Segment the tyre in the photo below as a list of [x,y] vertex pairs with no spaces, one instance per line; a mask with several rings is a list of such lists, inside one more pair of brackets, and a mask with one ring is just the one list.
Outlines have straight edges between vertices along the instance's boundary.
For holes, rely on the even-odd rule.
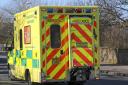
[[90,78],[90,73],[86,74],[86,79],[89,80]]
[[30,73],[28,72],[26,75],[26,79],[27,85],[32,85]]
[[37,83],[35,83],[31,81],[31,77],[29,71],[26,75],[26,81],[27,85],[40,85]]

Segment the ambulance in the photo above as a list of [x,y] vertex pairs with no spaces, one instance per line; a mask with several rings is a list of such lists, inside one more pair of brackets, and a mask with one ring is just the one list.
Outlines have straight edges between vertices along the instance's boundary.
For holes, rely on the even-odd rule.
[[68,83],[66,84],[72,83],[76,84],[79,83],[82,85],[86,80],[93,79],[99,79],[100,62],[99,53],[99,8],[96,6],[72,6],[66,7],[68,6],[38,6],[16,14],[14,20],[14,45],[13,49],[9,51],[8,56],[8,62],[9,78],[12,80],[22,80],[26,81],[28,85],[32,85],[36,83],[62,83]]

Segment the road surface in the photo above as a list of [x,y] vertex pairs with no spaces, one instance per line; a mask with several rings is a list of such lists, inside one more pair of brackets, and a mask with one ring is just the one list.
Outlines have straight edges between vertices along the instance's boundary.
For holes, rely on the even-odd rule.
[[[117,77],[107,76],[108,77],[104,76],[105,77],[102,76],[100,80],[92,80],[86,81],[88,82],[83,85],[128,85],[128,78],[121,77]],[[7,75],[8,72],[7,67],[6,56],[2,56],[2,58],[0,55],[0,85],[25,85],[25,83],[21,81],[10,81],[8,78],[8,73]]]

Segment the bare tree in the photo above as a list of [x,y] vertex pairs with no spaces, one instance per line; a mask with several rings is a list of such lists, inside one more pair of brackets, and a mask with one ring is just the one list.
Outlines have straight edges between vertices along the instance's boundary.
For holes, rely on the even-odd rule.
[[100,30],[101,42],[102,46],[106,46],[116,48],[127,48],[128,46],[128,44],[126,47],[126,43],[128,43],[127,39],[126,38],[128,34],[128,32],[126,32],[122,31],[126,29],[122,29],[122,28],[126,28],[127,20],[128,19],[123,17],[123,16],[127,16],[128,15],[124,14],[124,12],[128,13],[128,11],[126,7],[127,5],[128,7],[128,3],[124,3],[128,0],[115,0],[117,1],[113,0],[96,0],[96,4],[100,7]]
[[[41,4],[41,0],[11,0],[13,1],[9,4],[7,4],[11,7],[5,6],[7,7],[0,8],[2,9],[8,13],[9,14],[13,16],[15,13],[23,11],[28,9],[37,5],[40,5]],[[10,5],[13,4],[13,6]]]
[[2,18],[2,14],[0,14],[0,30],[2,27],[2,22],[3,22]]
[[[8,6],[1,8],[3,13],[7,15],[7,16],[0,17],[0,22],[1,26],[0,24],[1,31],[0,32],[2,33],[0,33],[2,37],[5,36],[3,37],[7,37],[2,39],[5,39],[3,41],[4,43],[8,43],[8,41],[11,41],[12,43],[13,39],[13,20],[14,16],[13,18],[14,14],[17,14],[15,13],[20,12],[24,10],[28,9],[37,5],[40,5],[41,0],[11,0],[13,1],[9,3]],[[1,25],[1,23],[1,18],[4,22],[3,21]]]
[[[125,28],[128,22],[127,18],[128,16],[127,14],[124,14],[124,12],[128,13],[128,8],[125,6],[128,6],[128,0],[97,0],[67,0],[68,1],[62,0],[31,0],[12,0],[14,5],[11,7],[5,8],[7,7],[2,8],[4,11],[10,15],[9,20],[10,20],[8,23],[7,18],[5,19],[9,26],[13,28],[13,23],[11,22],[15,13],[20,12],[27,9],[37,5],[60,5],[77,6],[94,5],[94,4],[99,6],[100,8],[100,30],[101,42],[103,46],[106,45],[106,46],[121,47],[120,41],[122,40],[117,37],[119,37],[127,41],[125,37],[124,39],[125,36],[122,36],[122,35],[124,31],[120,31],[120,30],[122,27]],[[12,32],[12,30],[8,30],[10,31],[11,34]],[[12,4],[11,2],[10,6]],[[126,31],[125,34],[127,34]],[[11,17],[11,20],[10,18]],[[105,44],[106,43],[108,44]]]

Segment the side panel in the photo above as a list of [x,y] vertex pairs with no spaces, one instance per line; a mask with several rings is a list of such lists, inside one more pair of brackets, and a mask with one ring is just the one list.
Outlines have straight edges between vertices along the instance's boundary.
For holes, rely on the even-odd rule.
[[[39,8],[35,8],[37,9],[34,9],[28,12],[24,13],[25,17],[24,16],[25,20],[24,22],[26,23],[23,25],[23,48],[22,52],[23,56],[21,57],[22,61],[22,65],[23,67],[21,68],[29,69],[31,77],[32,82],[40,82],[41,74],[40,76],[41,71],[40,66],[40,27],[39,22],[40,24],[39,20],[40,16],[39,18]],[[23,72],[25,72],[24,70]]]
[[[43,68],[43,71],[46,76],[47,76],[47,80],[66,80],[67,78],[67,71],[69,67],[69,56],[68,58],[69,54],[68,56],[69,51],[67,50],[69,50],[68,41],[68,16],[64,15],[59,15],[55,14],[57,15],[49,15],[44,17],[47,19],[44,19],[45,26],[44,26],[43,30],[45,30],[44,34],[42,34],[42,40],[43,44],[44,42],[46,43],[44,44],[43,45],[43,57],[42,55],[43,60],[42,64]],[[59,31],[56,29],[60,29]],[[59,37],[61,38],[58,38]],[[59,42],[61,43],[58,43]]]
[[39,8],[38,7],[34,8],[33,8],[23,12],[16,15],[15,19],[16,21],[15,20],[14,37],[14,45],[13,56],[14,62],[13,60],[15,68],[12,71],[12,72],[14,75],[16,77],[20,79],[25,79],[25,70],[27,69],[29,70],[32,82],[40,82],[40,70],[41,72],[40,65],[40,32],[39,27],[40,29],[39,24]]

